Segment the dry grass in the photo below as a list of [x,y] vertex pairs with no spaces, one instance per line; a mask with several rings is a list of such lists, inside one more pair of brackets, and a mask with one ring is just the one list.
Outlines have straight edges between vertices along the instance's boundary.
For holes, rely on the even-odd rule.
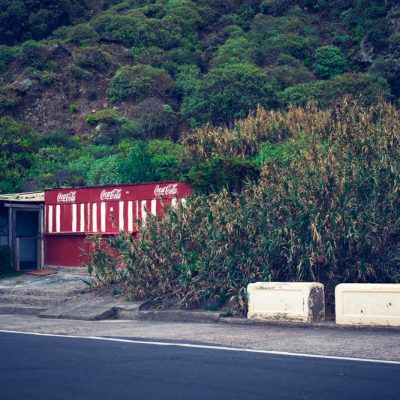
[[265,161],[260,182],[247,186],[240,194],[224,192],[208,196],[200,195],[192,198],[186,207],[168,211],[163,219],[150,219],[139,240],[134,240],[127,235],[120,235],[109,244],[120,253],[117,263],[126,273],[123,280],[127,291],[135,298],[152,297],[156,303],[167,297],[176,299],[179,306],[188,307],[212,304],[219,306],[227,302],[238,313],[246,312],[246,285],[251,282],[268,280],[285,281],[318,281],[325,284],[329,303],[333,304],[333,288],[339,282],[400,282],[400,203],[399,199],[400,175],[400,111],[390,104],[382,103],[367,109],[355,102],[345,100],[339,107],[321,111],[314,107],[289,109],[287,113],[259,110],[244,121],[239,121],[234,130],[206,128],[188,134],[183,141],[188,153],[195,159],[204,159],[217,152],[225,152],[245,158],[255,156],[264,141],[275,142],[289,139],[302,141],[302,151],[288,158]]

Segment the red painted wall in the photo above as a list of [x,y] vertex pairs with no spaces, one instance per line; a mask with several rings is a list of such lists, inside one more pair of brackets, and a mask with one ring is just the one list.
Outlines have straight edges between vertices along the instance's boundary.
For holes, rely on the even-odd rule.
[[62,235],[58,236],[54,235],[47,235],[45,243],[45,264],[48,266],[62,266],[75,267],[80,265],[82,260],[82,254],[84,253],[85,245],[84,240],[86,236],[80,235]]
[[178,182],[161,182],[132,185],[116,185],[104,187],[53,189],[45,191],[45,264],[55,266],[79,266],[81,262],[81,256],[85,238],[88,234],[99,233],[103,235],[116,234],[121,231],[132,233],[137,232],[140,225],[144,223],[148,214],[162,215],[165,206],[170,206],[193,194],[190,185]]

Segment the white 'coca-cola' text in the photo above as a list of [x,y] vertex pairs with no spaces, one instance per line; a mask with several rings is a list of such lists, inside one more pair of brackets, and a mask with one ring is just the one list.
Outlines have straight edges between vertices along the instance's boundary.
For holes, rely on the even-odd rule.
[[110,191],[103,190],[100,196],[100,200],[119,200],[121,197],[122,189],[114,189]]
[[72,191],[68,193],[58,193],[57,200],[57,202],[75,202],[76,200],[76,191]]
[[157,185],[154,191],[154,195],[157,196],[165,196],[178,195],[178,184],[176,183],[174,184],[170,184],[166,186],[160,187],[161,186]]

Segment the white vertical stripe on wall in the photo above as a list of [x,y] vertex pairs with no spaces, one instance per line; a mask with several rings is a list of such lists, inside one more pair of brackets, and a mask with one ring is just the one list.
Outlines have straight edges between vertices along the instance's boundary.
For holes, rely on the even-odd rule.
[[61,207],[60,205],[56,205],[56,232],[60,232],[60,223],[61,221],[60,222],[61,217],[60,215]]
[[130,201],[128,203],[128,230],[129,232],[133,232],[133,203],[134,202]]
[[76,204],[72,204],[72,232],[76,232],[77,230],[77,206]]
[[157,201],[156,199],[152,199],[151,202],[151,214],[155,216],[156,216],[156,201]]
[[80,232],[84,232],[85,230],[85,217],[84,213],[85,205],[82,203],[80,206]]
[[139,202],[140,201],[136,200],[136,221],[140,220],[139,219]]
[[51,233],[53,232],[53,207],[54,206],[50,205],[48,207],[48,232]]
[[104,232],[106,231],[106,204],[107,203],[103,202],[101,204],[101,231]]
[[91,207],[90,203],[88,203],[86,204],[87,210],[87,218],[86,220],[87,224],[87,228],[85,228],[89,231],[92,229],[90,229],[91,213]]
[[173,197],[172,202],[171,204],[173,208],[176,208],[177,206],[177,200],[178,199],[174,198]]
[[92,230],[93,232],[97,232],[97,203],[93,203],[92,216]]
[[145,226],[147,214],[146,207],[146,200],[142,200],[141,203],[142,222],[142,226]]
[[120,231],[124,231],[124,203],[125,202],[121,201],[119,203],[119,229]]

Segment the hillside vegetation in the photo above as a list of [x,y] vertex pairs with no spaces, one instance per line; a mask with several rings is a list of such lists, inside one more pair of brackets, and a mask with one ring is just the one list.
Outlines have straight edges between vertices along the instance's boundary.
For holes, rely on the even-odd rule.
[[[347,94],[357,97],[366,105],[375,104],[379,98],[398,103],[400,92],[400,8],[397,1],[335,0],[212,0],[142,0],[118,1],[4,0],[0,7],[0,192],[40,189],[53,186],[114,183],[183,178],[195,183],[200,190],[211,192],[226,186],[237,191],[245,179],[257,180],[261,170],[254,160],[220,153],[194,162],[184,149],[191,136],[177,143],[183,132],[211,124],[219,132],[234,126],[234,121],[245,117],[259,106],[267,110],[286,110],[289,104],[303,106],[311,100],[324,109]],[[259,151],[260,143],[253,144]]]

